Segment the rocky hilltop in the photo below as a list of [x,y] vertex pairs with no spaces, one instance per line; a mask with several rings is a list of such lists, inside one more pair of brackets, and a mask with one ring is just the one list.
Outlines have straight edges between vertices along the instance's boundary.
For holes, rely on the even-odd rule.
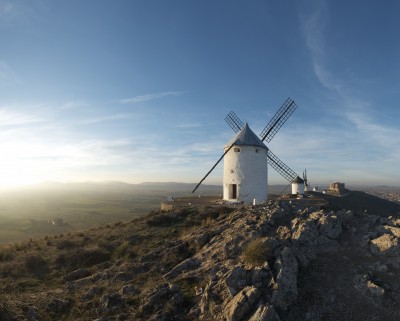
[[301,202],[269,201],[261,206],[213,207],[190,207],[168,212],[154,212],[143,218],[85,232],[5,245],[0,250],[0,320],[212,320],[247,321],[310,320],[400,320],[400,220],[397,212],[370,212],[366,209],[340,208],[332,198],[324,208],[307,207]]

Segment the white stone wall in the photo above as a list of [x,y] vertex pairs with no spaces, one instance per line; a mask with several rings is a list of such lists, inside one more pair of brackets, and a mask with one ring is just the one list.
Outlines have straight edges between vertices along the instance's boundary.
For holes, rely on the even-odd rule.
[[[268,175],[267,154],[267,150],[265,149],[253,146],[235,146],[224,156],[223,196],[224,200],[233,201],[235,200],[253,204],[253,199],[256,199],[256,204],[260,204],[267,200],[268,188]],[[233,199],[229,197],[229,184],[237,184],[237,199]],[[235,152],[235,148],[240,148],[240,152]]]
[[293,195],[298,194],[304,194],[304,184],[292,183],[292,193]]

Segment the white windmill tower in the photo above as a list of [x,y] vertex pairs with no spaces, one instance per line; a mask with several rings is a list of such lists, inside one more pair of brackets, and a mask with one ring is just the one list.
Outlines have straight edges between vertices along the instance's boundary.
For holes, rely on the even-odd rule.
[[303,195],[304,193],[304,180],[297,176],[292,182],[292,194],[295,195]]
[[251,130],[247,123],[245,125],[232,110],[225,119],[232,129],[237,133],[228,143],[225,147],[223,154],[211,169],[197,185],[192,192],[193,194],[200,185],[224,157],[223,199],[227,201],[237,201],[247,203],[259,204],[267,201],[268,185],[268,163],[280,174],[291,183],[298,175],[285,164],[275,155],[271,151],[263,142],[270,142],[277,132],[282,126],[297,107],[294,101],[288,98],[260,134],[260,138]]
[[233,146],[224,158],[223,187],[223,200],[240,201],[247,203],[255,201],[254,203],[265,202],[268,191],[268,176],[267,155],[268,149],[266,146],[249,127],[247,123],[225,147],[225,150]]

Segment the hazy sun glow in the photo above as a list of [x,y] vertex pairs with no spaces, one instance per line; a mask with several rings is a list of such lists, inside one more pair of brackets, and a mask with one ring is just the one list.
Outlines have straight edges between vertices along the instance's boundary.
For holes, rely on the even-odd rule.
[[30,144],[25,142],[9,141],[9,142],[1,144],[2,157],[0,159],[0,187],[13,187],[34,184],[46,180],[55,179],[54,165],[46,159],[50,151],[54,150],[49,146],[45,146],[41,144]]

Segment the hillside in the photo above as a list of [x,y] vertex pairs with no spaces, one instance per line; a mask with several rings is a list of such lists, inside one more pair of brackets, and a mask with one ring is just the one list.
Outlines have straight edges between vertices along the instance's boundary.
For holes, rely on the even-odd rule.
[[[304,207],[301,202],[285,202],[271,201],[261,206],[214,207],[186,208],[166,213],[156,211],[129,222],[121,222],[83,232],[66,234],[2,245],[0,249],[0,320],[198,320],[280,320],[284,321],[305,320],[400,320],[400,220],[398,216],[398,204],[385,203],[388,207],[378,213],[373,205],[376,200],[367,195],[363,202],[356,192],[339,200],[355,206],[351,209],[341,208],[337,198],[330,200],[330,205],[323,209]],[[389,211],[392,205],[396,212]]]

